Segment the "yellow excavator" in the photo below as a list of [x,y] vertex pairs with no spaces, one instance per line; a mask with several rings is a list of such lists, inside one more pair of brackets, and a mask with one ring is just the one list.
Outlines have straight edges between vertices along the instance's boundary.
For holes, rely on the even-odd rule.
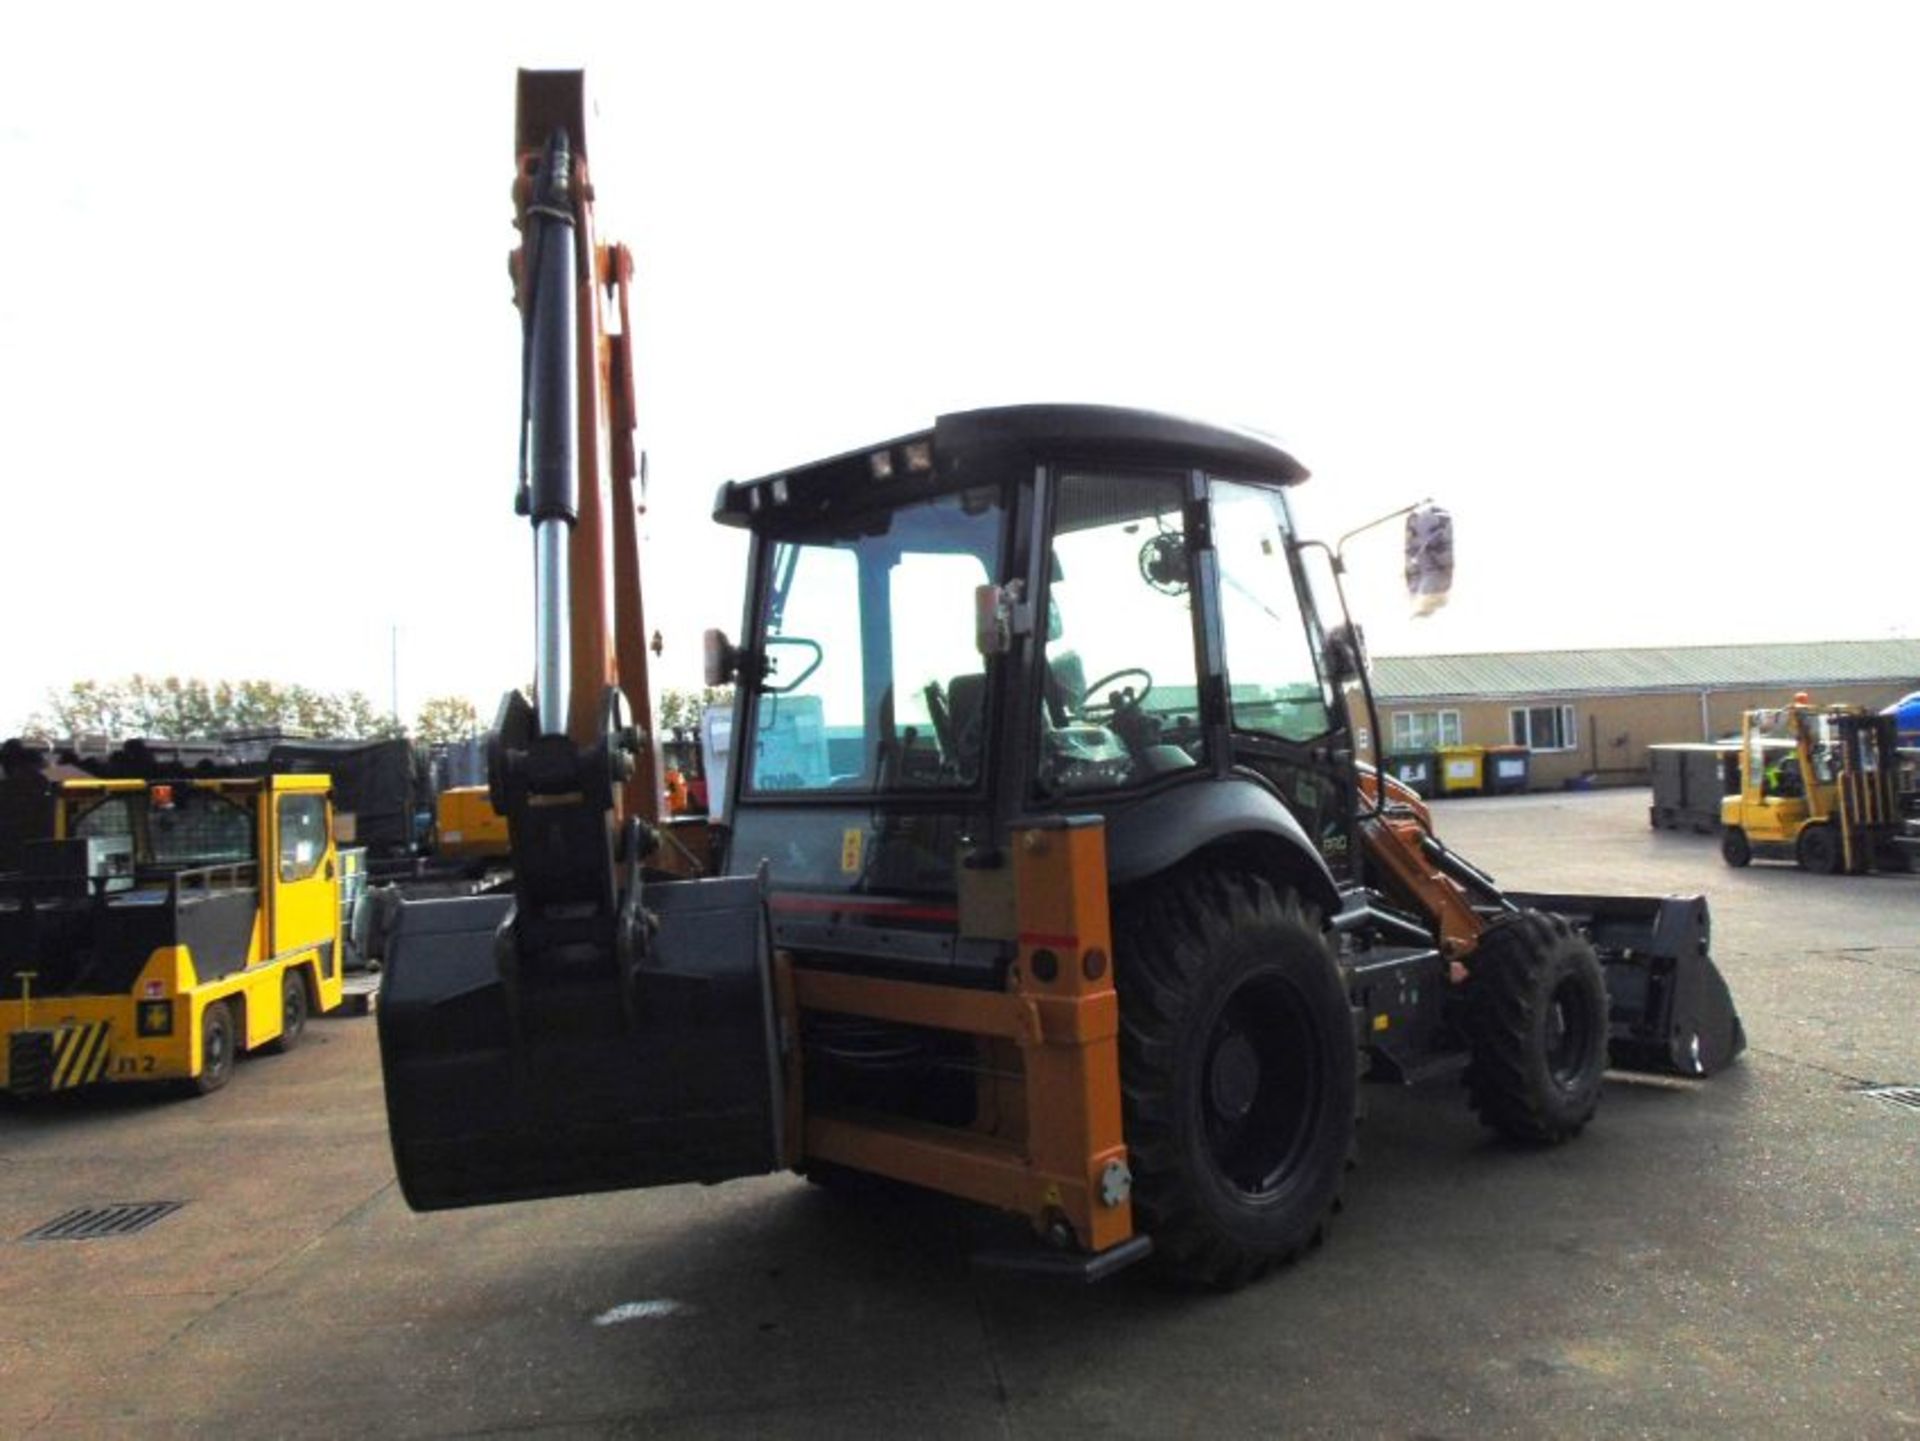
[[[1155,412],[1081,405],[1015,406],[940,416],[929,428],[720,488],[714,517],[751,541],[744,634],[707,633],[708,684],[736,687],[724,802],[705,874],[663,842],[645,738],[629,716],[648,714],[632,496],[625,252],[593,238],[580,75],[524,72],[519,92],[516,295],[525,323],[525,486],[538,598],[534,697],[508,696],[490,739],[490,795],[510,834],[513,894],[403,904],[389,949],[379,1028],[394,1158],[405,1197],[418,1210],[794,1170],[825,1186],[877,1174],[1025,1217],[1035,1243],[982,1259],[1091,1280],[1143,1258],[1202,1285],[1236,1286],[1321,1239],[1351,1170],[1361,1079],[1458,1082],[1489,1127],[1530,1144],[1569,1140],[1594,1116],[1608,1063],[1700,1076],[1732,1062],[1745,1038],[1708,944],[1705,899],[1516,895],[1443,846],[1418,800],[1356,759],[1357,733],[1380,734],[1357,627],[1315,605],[1339,589],[1340,550],[1300,536],[1288,496],[1308,471],[1264,436]],[[1416,596],[1431,606],[1452,556],[1444,515],[1427,509],[1407,529]]]

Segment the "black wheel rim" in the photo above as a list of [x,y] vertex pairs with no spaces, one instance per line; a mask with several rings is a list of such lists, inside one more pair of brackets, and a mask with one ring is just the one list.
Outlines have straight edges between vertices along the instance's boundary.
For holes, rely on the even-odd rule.
[[203,1066],[206,1071],[217,1074],[224,1070],[230,1054],[230,1039],[223,1011],[210,1013],[205,1023],[205,1035],[203,1045]]
[[1563,977],[1553,991],[1547,1012],[1544,1049],[1549,1077],[1562,1092],[1576,1091],[1586,1078],[1594,1045],[1595,1027],[1590,999],[1576,975]]
[[306,1017],[306,996],[304,986],[295,978],[289,981],[285,993],[283,1007],[283,1031],[297,1034],[303,1028]]
[[1310,1145],[1320,1097],[1321,1057],[1310,1019],[1297,992],[1276,978],[1261,978],[1245,983],[1226,999],[1209,1033],[1201,1064],[1199,1102],[1207,1152],[1218,1178],[1245,1200],[1257,1202],[1280,1193]]

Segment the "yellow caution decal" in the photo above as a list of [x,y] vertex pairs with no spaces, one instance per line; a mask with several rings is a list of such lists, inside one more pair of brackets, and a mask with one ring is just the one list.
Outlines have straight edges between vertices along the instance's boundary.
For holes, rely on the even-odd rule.
[[108,1035],[110,1022],[103,1020],[64,1027],[55,1036],[53,1090],[62,1090],[98,1081],[105,1073],[109,1055]]

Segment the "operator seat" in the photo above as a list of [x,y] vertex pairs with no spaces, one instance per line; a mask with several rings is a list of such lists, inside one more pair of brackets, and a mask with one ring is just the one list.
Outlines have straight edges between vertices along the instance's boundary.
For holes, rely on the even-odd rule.
[[947,689],[947,698],[953,742],[953,754],[950,759],[956,773],[968,782],[978,776],[982,760],[985,723],[986,677],[982,671],[953,676]]

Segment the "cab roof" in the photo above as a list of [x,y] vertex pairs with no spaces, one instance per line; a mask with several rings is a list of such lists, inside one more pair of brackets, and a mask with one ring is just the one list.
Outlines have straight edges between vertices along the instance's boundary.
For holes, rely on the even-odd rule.
[[1273,441],[1257,433],[1147,410],[1100,405],[1032,404],[958,412],[938,417],[933,427],[751,480],[724,483],[715,499],[714,519],[726,525],[749,526],[756,516],[782,507],[798,517],[854,499],[862,503],[887,502],[976,483],[1003,471],[1006,461],[1032,459],[1197,468],[1243,480],[1291,485],[1307,478],[1309,471]]

